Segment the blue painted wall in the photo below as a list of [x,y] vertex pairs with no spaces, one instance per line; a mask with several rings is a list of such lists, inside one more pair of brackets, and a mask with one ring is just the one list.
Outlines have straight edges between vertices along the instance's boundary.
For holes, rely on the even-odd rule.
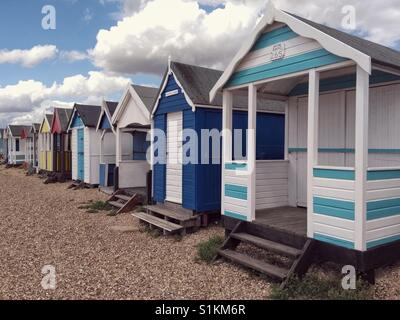
[[78,165],[78,180],[83,181],[84,181],[84,129],[78,129],[77,132],[77,137],[78,151],[77,155]]
[[[153,190],[154,200],[157,202],[164,202],[166,194],[166,190],[165,186],[166,180],[166,165],[158,163],[153,165]],[[160,114],[154,116],[154,128],[166,132],[166,114]],[[164,149],[160,148],[159,150],[155,150],[155,156],[162,159],[166,159],[166,150],[164,145]],[[157,140],[153,141],[157,143]]]
[[[175,112],[186,110],[190,110],[191,108],[187,102],[185,97],[175,80],[174,75],[169,75],[166,86],[162,94],[162,98],[160,99],[156,113],[158,115]],[[175,91],[173,90],[178,90],[178,94],[172,96],[166,97],[165,94],[170,91]]]
[[[211,150],[212,146],[210,142],[210,155],[209,164],[201,164],[201,159],[198,159],[199,164],[187,164],[183,166],[182,197],[182,207],[199,212],[211,211],[220,209],[221,195],[221,164],[212,164],[212,154]],[[194,113],[179,88],[179,94],[175,96],[165,97],[165,92],[176,90],[178,87],[173,77],[170,75],[166,88],[162,94],[157,110],[154,117],[154,128],[166,131],[166,125],[167,113],[183,111],[183,129],[194,129],[201,138],[201,129],[216,129],[221,131],[222,127],[222,110],[218,109],[197,108]],[[257,125],[259,129],[257,132],[258,141],[257,148],[257,157],[260,159],[282,159],[284,155],[284,115],[280,115],[259,113],[257,117]],[[161,164],[156,164],[153,169],[154,199],[157,202],[164,202],[166,194],[166,166]],[[247,129],[247,113],[235,111],[233,116],[234,122],[234,128],[238,128]],[[199,141],[199,156],[205,153],[201,148],[201,141]],[[182,143],[184,144],[189,142],[189,137]],[[243,131],[243,139],[245,140],[246,131]],[[165,156],[166,150],[162,150]]]
[[106,187],[106,166],[108,165],[101,163],[100,162],[99,169],[99,185],[103,187]]
[[149,143],[146,139],[147,137],[147,133],[145,132],[134,132],[133,135],[133,160],[146,160],[146,155],[150,144]]
[[103,130],[111,129],[111,126],[107,116],[106,113],[104,113],[101,119],[100,125],[99,128]]
[[[183,207],[189,209],[194,210],[198,210],[197,203],[198,196],[197,191],[200,191],[197,185],[197,179],[196,164],[189,164],[183,165],[182,190],[183,188],[182,197],[182,203]],[[183,112],[183,129],[195,129],[196,127],[197,116],[198,112],[194,112],[190,109],[185,109]],[[189,141],[188,137],[183,143],[183,145]],[[191,155],[190,154],[184,155],[188,157]]]
[[[226,87],[241,85],[250,83],[265,79],[293,73],[340,62],[345,61],[346,59],[333,54],[324,49],[318,49],[313,51],[307,52],[294,56],[286,57],[282,59],[273,61],[265,64],[243,70],[237,71],[231,76],[227,83]],[[292,31],[289,27],[285,26],[261,35],[257,40],[250,51],[258,50],[291,39],[296,38],[298,35]]]
[[[209,155],[209,164],[198,164],[196,167],[196,175],[197,179],[196,184],[197,194],[197,204],[196,202],[197,211],[211,211],[220,209],[221,197],[221,164],[212,164],[212,145],[210,140],[208,153]],[[206,109],[198,108],[196,111],[196,131],[200,137],[201,135],[201,129],[217,129],[221,132],[222,126],[222,110]],[[206,151],[201,149],[201,144],[199,141],[199,155],[203,155]],[[201,162],[201,157],[198,161]]]
[[[265,113],[257,113],[256,148],[256,156],[257,160],[275,160],[284,158],[284,151],[285,119],[284,115]],[[237,150],[244,158],[246,155],[246,148],[247,144],[246,139],[246,131],[248,124],[248,116],[247,112],[235,112],[233,119],[233,128],[238,129],[242,129],[242,150]],[[241,160],[235,157],[235,143],[233,149],[233,160]]]
[[74,117],[72,121],[71,128],[78,128],[84,126],[83,122],[81,118],[78,114],[79,113],[75,113]]

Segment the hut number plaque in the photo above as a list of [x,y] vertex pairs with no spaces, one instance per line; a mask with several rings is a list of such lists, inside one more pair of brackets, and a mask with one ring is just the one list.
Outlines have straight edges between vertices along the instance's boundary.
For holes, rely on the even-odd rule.
[[271,54],[271,60],[273,61],[277,60],[282,59],[285,57],[285,45],[284,43],[280,43],[273,46]]

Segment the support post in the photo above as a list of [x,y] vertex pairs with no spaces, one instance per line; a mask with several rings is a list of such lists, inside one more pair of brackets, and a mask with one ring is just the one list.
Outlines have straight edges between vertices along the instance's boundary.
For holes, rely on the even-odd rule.
[[289,160],[289,101],[286,101],[285,104],[285,132],[284,151],[284,158],[285,160]]
[[233,97],[232,92],[225,90],[223,92],[222,127],[222,162],[221,166],[222,170],[221,179],[221,214],[224,214],[225,211],[224,206],[225,184],[225,180],[224,176],[225,172],[225,163],[232,161],[232,121],[233,113],[232,115],[233,105]]
[[366,251],[366,190],[368,163],[368,136],[369,114],[369,74],[357,65],[356,103],[355,144],[355,250]]
[[249,172],[248,197],[250,214],[248,218],[252,221],[254,221],[256,216],[256,130],[257,108],[257,88],[254,84],[250,84],[248,90],[248,121],[247,144],[247,164]]
[[313,209],[313,172],[314,168],[318,163],[318,155],[319,111],[319,88],[320,80],[319,73],[313,68],[309,73],[309,86],[308,109],[308,121],[307,166],[307,234],[309,238],[314,238],[314,227],[313,218],[314,214]]
[[116,167],[119,167],[119,165],[121,161],[121,130],[118,126],[116,129]]

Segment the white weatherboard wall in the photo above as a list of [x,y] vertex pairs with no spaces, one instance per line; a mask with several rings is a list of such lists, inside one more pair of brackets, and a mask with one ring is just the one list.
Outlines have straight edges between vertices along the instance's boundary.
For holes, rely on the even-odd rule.
[[[10,137],[8,140],[8,160],[9,164],[21,164],[24,162],[25,158],[25,144],[26,144],[25,140],[18,138]],[[16,142],[17,138],[19,141],[19,150],[17,153],[16,148]]]
[[102,143],[102,149],[103,147],[102,154],[102,159],[101,159],[103,164],[115,164],[116,160],[116,138],[114,133],[112,132],[106,132],[104,136]]
[[182,203],[182,177],[183,179],[182,170],[182,138],[183,116],[183,112],[178,112],[174,113],[169,113],[167,117],[167,149],[168,155],[166,167],[166,200],[172,202],[180,204]]
[[[311,39],[296,35],[292,32],[287,36],[291,38],[278,43],[285,47],[285,54],[284,58],[287,59],[294,57],[298,55],[322,49],[322,46],[316,41]],[[236,69],[236,71],[246,70],[252,68],[272,62],[271,55],[273,48],[276,43],[274,44],[248,53]],[[261,35],[261,37],[277,29],[285,27],[283,24],[277,23],[272,26],[267,28],[266,28],[265,32]]]
[[90,128],[86,127],[84,135],[84,166],[85,170],[84,175],[85,175],[84,179],[86,183],[94,185],[99,184],[99,176],[100,154],[100,150],[101,132],[96,132],[96,128]]
[[248,172],[247,164],[245,163],[231,162],[233,163],[225,163],[225,167],[223,169],[223,175],[224,179],[222,208],[224,215],[241,220],[247,221],[251,221],[252,215],[249,210],[250,206],[249,202],[251,197],[248,197],[248,186],[250,182],[250,176]]
[[[320,100],[319,123],[319,165],[339,167],[354,167],[355,90],[342,90],[334,93],[322,93]],[[369,167],[387,167],[400,166],[400,125],[400,84],[370,88],[369,147]],[[307,146],[307,97],[290,97],[289,102],[289,182],[289,204],[293,206],[306,206],[306,180],[307,160],[306,156]]]
[[366,235],[367,249],[383,244],[400,239],[400,170],[392,170],[372,169],[368,172],[367,193],[367,231]]
[[314,171],[313,186],[313,233],[315,239],[325,241],[352,249],[354,249],[355,237],[355,193],[354,170],[350,169],[317,167]]
[[256,161],[256,210],[285,206],[288,206],[288,170],[289,162],[284,160],[278,161]]
[[[395,240],[400,239],[400,204],[397,199],[400,199],[400,177],[396,176],[396,170],[389,170],[400,167],[400,84],[391,84],[370,88],[369,139],[369,167],[374,169],[370,169],[377,180],[367,180],[367,230],[366,235],[367,249]],[[355,90],[342,90],[340,91],[321,94],[319,116],[319,164],[322,169],[329,169],[337,173],[350,171],[354,168],[355,114]],[[315,232],[324,237],[335,236],[330,241],[349,248],[353,248],[354,238],[354,220],[348,218],[354,201],[354,180],[314,178],[314,194],[317,198],[339,200],[335,203],[328,203],[329,215],[314,213]],[[289,102],[289,204],[293,206],[298,205],[302,206],[307,193],[305,175],[307,163],[306,153],[307,149],[307,97],[290,97]],[[344,214],[348,219],[343,218],[340,213]],[[381,175],[385,179],[378,179]]]
[[150,164],[146,161],[138,161],[132,160],[130,161],[124,161],[120,163],[119,168],[119,187],[122,188],[146,187],[147,183],[147,174],[150,169]]
[[78,147],[77,142],[77,129],[73,129],[72,131],[71,140],[72,160],[72,179],[74,180],[78,180],[78,156],[77,151]]
[[121,132],[121,157],[122,161],[129,161],[133,159],[133,138],[131,133],[123,132]]

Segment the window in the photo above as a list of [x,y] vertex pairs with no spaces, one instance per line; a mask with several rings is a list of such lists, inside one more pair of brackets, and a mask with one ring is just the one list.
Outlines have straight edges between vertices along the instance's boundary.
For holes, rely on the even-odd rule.
[[15,151],[18,152],[20,151],[20,140],[18,139],[16,139],[15,144]]
[[147,132],[142,132],[136,131],[132,133],[133,137],[133,160],[146,160],[146,154],[150,144],[150,142],[146,140]]

